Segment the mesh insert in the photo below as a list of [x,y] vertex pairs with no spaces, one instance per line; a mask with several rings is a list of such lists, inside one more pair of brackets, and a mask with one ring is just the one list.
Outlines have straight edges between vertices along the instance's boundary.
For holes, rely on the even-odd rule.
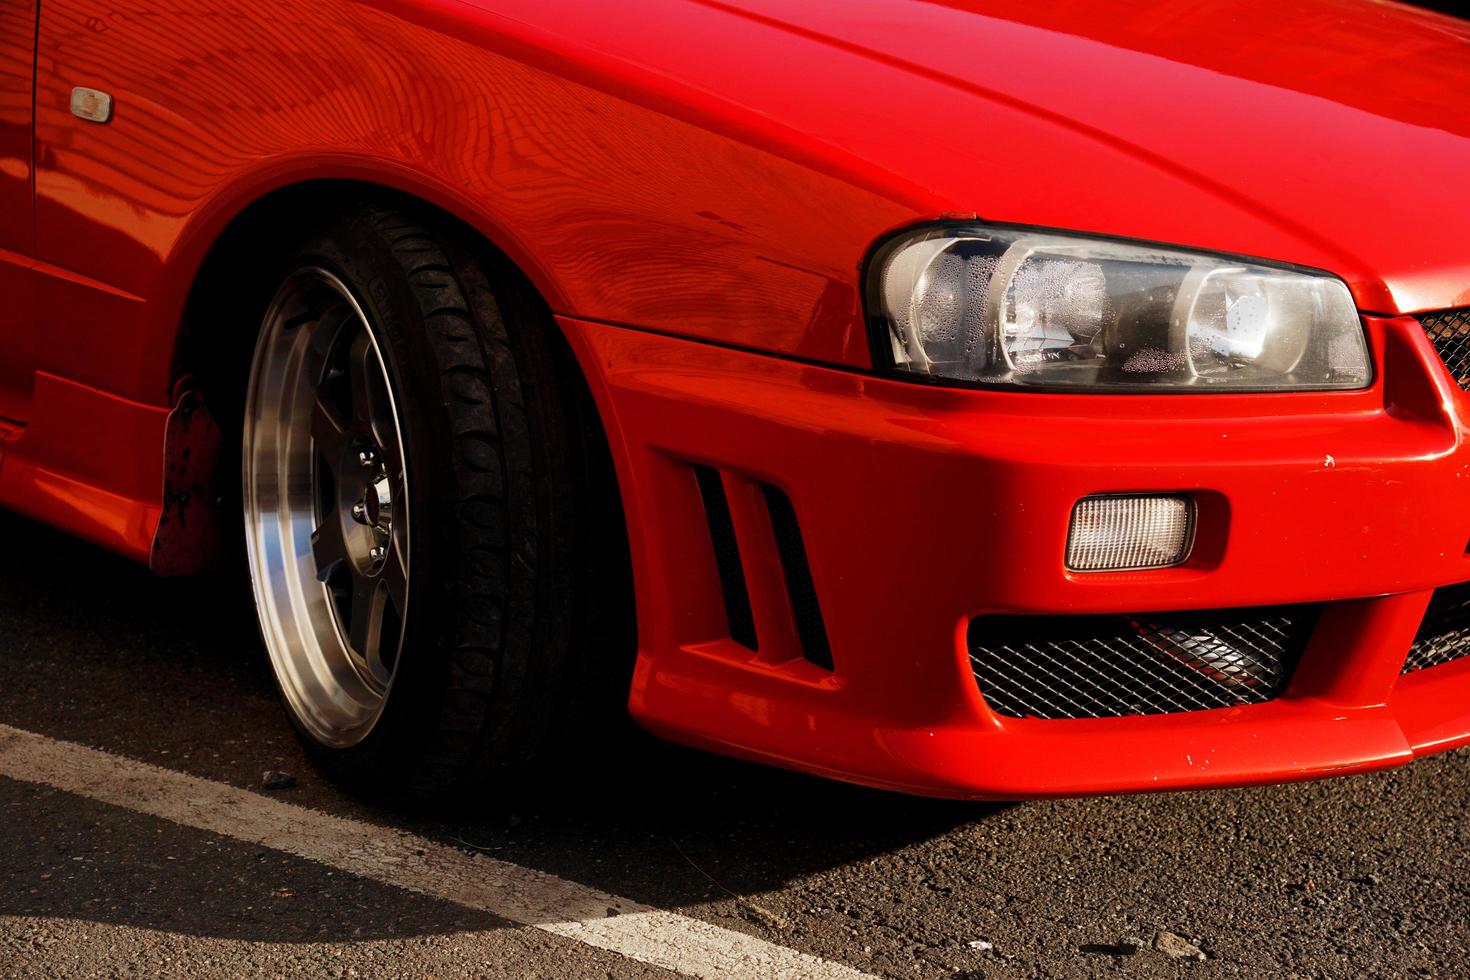
[[1117,616],[983,617],[972,621],[969,633],[970,660],[981,692],[992,710],[1004,716],[1049,719],[1114,717],[1174,713],[1262,703],[1280,695],[1288,684],[1317,617],[1317,605]]
[[1422,314],[1418,318],[1445,366],[1462,389],[1470,390],[1470,307]]
[[1470,652],[1470,582],[1436,589],[1402,670],[1404,674],[1446,664]]

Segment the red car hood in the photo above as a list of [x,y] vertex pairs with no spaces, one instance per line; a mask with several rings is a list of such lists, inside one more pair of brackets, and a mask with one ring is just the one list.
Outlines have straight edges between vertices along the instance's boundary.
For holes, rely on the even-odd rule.
[[592,6],[567,0],[470,0],[576,49],[574,75],[600,67],[623,76],[623,91],[831,173],[902,204],[916,218],[971,211],[987,220],[1043,225],[1170,242],[1327,268],[1348,280],[1363,310],[1394,313],[1470,304],[1470,23],[1380,0],[1145,0],[1123,4],[1073,0],[658,0]]
[[[890,104],[891,119],[905,114],[952,136],[948,150],[917,141],[925,153],[948,153],[970,173],[962,190],[951,176],[940,184],[955,207],[971,207],[985,218],[1129,234],[1324,266],[1350,279],[1364,307],[1392,313],[1470,304],[1470,23],[1402,6],[1361,0],[1165,0],[1123,4],[1026,0],[945,0],[941,2],[790,3],[755,0],[741,3],[742,11],[824,38],[900,70],[928,77],[956,94],[925,105]],[[1053,127],[1049,136],[1021,126],[1013,136],[998,108]],[[908,176],[946,172],[929,161],[910,160]],[[1009,157],[998,175],[990,171],[998,156]]]

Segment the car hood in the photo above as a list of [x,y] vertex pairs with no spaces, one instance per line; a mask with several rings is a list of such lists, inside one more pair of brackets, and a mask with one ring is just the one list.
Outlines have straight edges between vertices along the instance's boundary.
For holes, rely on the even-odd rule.
[[[929,180],[949,205],[991,220],[1052,225],[1176,242],[1326,267],[1348,279],[1364,309],[1400,312],[1470,304],[1470,23],[1396,4],[1342,0],[1163,0],[1123,5],[1029,0],[871,0],[861,3],[750,1],[728,11],[821,41],[929,85],[896,85],[871,105],[881,110],[863,143],[889,143],[878,159],[910,180]],[[943,136],[904,139],[918,127]]]
[[1048,226],[1173,243],[1325,268],[1347,279],[1361,309],[1392,314],[1470,304],[1470,23],[1382,0],[1143,0],[1121,5],[1069,0],[651,0],[589,5],[579,0],[461,0],[533,45],[522,49],[528,60],[841,178],[862,192],[887,198],[908,221],[971,212],[984,220]]

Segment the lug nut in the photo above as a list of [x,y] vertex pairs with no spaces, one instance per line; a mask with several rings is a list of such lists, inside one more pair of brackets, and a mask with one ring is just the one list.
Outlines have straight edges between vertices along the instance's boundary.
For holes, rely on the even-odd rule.
[[360,501],[352,505],[351,513],[354,520],[363,523],[366,521],[366,509],[364,503]]
[[377,461],[376,454],[371,450],[363,450],[359,452],[359,463],[364,467],[371,467],[375,465]]
[[375,560],[381,560],[385,558],[387,553],[387,546],[379,545],[374,547],[370,551],[370,556]]

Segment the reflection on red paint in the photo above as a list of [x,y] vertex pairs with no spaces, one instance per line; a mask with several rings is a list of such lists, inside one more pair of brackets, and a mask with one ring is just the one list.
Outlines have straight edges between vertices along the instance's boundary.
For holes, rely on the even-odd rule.
[[[1470,30],[1463,22],[1395,5],[1306,0],[1155,0],[1129,5],[1034,0],[741,0],[282,0],[265,5],[189,0],[10,1],[0,7],[0,353],[0,502],[146,561],[162,509],[165,418],[189,366],[179,358],[185,302],[209,249],[243,210],[283,187],[333,179],[390,187],[459,216],[517,262],[557,313],[595,387],[614,443],[634,537],[643,649],[631,704],[648,726],[687,741],[868,782],[961,796],[1246,783],[1376,767],[1470,739],[1463,694],[1470,662],[1397,681],[1395,664],[1429,588],[1466,576],[1459,511],[1423,502],[1458,499],[1465,407],[1406,312],[1470,304]],[[948,213],[1173,243],[1325,268],[1344,277],[1369,319],[1377,377],[1372,390],[1324,395],[1105,399],[937,389],[874,377],[863,315],[862,262],[876,240],[902,226]],[[1249,711],[1055,727],[994,716],[966,673],[962,625],[980,611],[1054,613],[1331,599],[1334,645],[1313,647],[1293,696]],[[786,491],[799,513],[838,668],[832,675],[799,657],[792,636],[752,654],[722,635],[690,460],[732,472],[734,520],[760,526],[757,480]],[[1081,494],[1162,486],[1218,502],[1211,559],[1137,578],[1080,579],[1059,566],[1067,513]],[[762,622],[792,632],[780,573],[751,588]],[[78,119],[68,106],[75,85],[108,92],[115,110],[105,125]],[[1209,773],[1178,751],[1194,739],[1220,749]],[[1108,766],[1067,748],[1081,737],[1107,746]],[[747,555],[757,569],[780,568],[774,544]]]

